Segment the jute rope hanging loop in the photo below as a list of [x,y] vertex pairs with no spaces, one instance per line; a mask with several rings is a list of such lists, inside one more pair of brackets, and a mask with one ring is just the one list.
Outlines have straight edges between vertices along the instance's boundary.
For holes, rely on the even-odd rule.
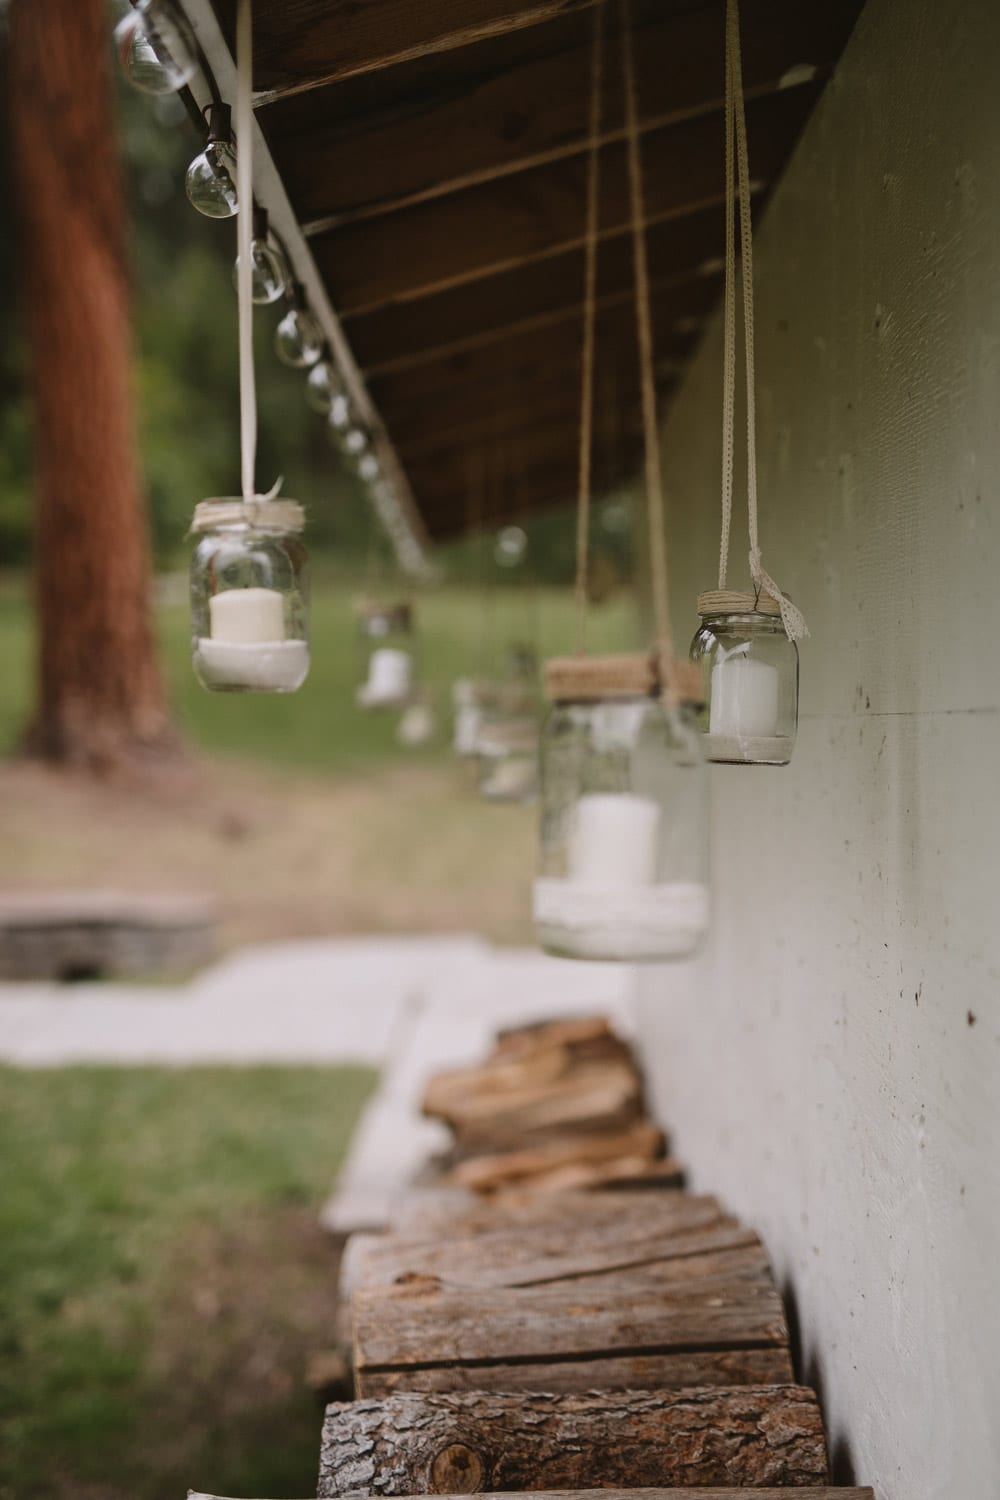
[[686,661],[675,658],[669,614],[665,519],[655,388],[649,278],[645,238],[645,220],[630,0],[623,4],[622,56],[626,109],[629,178],[644,437],[646,489],[656,640],[655,653],[587,659],[585,649],[592,464],[597,250],[599,233],[599,195],[600,115],[603,74],[604,0],[593,7],[587,203],[584,243],[585,262],[576,567],[577,657],[556,659],[547,664],[546,681],[551,701],[592,701],[606,691],[609,697],[660,695],[671,705],[702,702],[702,675]]
[[739,213],[746,383],[747,445],[747,487],[750,572],[755,591],[751,610],[758,610],[761,599],[768,598],[777,605],[789,640],[793,642],[809,634],[803,615],[764,568],[759,539],[756,431],[753,259],[750,175],[743,88],[738,0],[727,0],[725,36],[725,194],[726,216],[724,317],[722,460],[722,515],[718,590],[726,590],[730,542],[734,477],[736,334],[736,266],[735,219]]

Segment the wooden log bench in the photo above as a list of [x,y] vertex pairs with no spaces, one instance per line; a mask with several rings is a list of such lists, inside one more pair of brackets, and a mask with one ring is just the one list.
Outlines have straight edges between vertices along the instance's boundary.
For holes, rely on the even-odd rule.
[[765,1252],[755,1234],[721,1211],[716,1199],[679,1193],[654,1194],[559,1195],[538,1205],[522,1204],[491,1221],[457,1215],[446,1232],[408,1235],[357,1236],[347,1245],[342,1274],[343,1306],[350,1302],[356,1394],[375,1397],[401,1390],[427,1391],[498,1390],[565,1391],[606,1388],[787,1383],[793,1379],[787,1325]]
[[828,1466],[824,1427],[814,1392],[795,1384],[669,1391],[585,1392],[568,1394],[481,1392],[442,1395],[402,1394],[390,1398],[330,1405],[324,1424],[318,1496],[448,1494],[486,1491],[574,1490],[584,1486],[648,1486],[654,1483],[797,1486],[827,1482]]
[[152,973],[184,973],[202,966],[214,956],[216,945],[215,913],[210,903],[198,897],[79,890],[0,894],[0,979],[10,981],[35,980],[66,981],[126,977]]

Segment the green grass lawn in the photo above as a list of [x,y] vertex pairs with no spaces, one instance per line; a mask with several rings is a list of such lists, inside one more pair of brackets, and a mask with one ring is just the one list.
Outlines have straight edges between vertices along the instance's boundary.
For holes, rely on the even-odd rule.
[[316,1224],[316,1209],[334,1178],[373,1076],[364,1069],[152,1069],[72,1068],[40,1072],[0,1069],[0,1497],[4,1500],[180,1500],[189,1486],[230,1496],[314,1494],[321,1411],[301,1381],[307,1353],[332,1342],[336,1253]]
[[[352,602],[356,589],[326,576],[321,568],[313,582],[311,675],[305,687],[293,696],[210,694],[199,686],[190,670],[188,613],[183,605],[161,608],[158,621],[171,697],[180,724],[193,743],[205,749],[316,772],[350,773],[409,760],[431,762],[445,758],[450,737],[450,688],[455,676],[490,674],[507,642],[533,640],[541,657],[573,650],[574,610],[570,591],[498,588],[485,595],[448,587],[422,594],[416,601],[418,666],[422,683],[431,690],[440,711],[436,740],[421,752],[399,746],[395,737],[398,715],[364,712],[354,702],[361,662]],[[11,751],[31,705],[31,631],[27,591],[22,583],[8,581],[0,596],[0,755]],[[633,649],[637,643],[636,611],[630,595],[591,611],[588,642],[593,651]]]

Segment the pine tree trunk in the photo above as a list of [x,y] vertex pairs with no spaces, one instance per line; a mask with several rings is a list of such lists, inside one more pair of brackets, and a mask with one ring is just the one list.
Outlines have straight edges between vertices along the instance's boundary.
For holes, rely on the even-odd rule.
[[36,706],[25,743],[30,754],[101,771],[178,751],[168,715],[150,618],[150,546],[135,443],[125,214],[111,93],[109,10],[103,0],[13,0],[10,15],[10,90],[24,294],[33,374],[35,417],[36,512],[34,546],[39,668]]

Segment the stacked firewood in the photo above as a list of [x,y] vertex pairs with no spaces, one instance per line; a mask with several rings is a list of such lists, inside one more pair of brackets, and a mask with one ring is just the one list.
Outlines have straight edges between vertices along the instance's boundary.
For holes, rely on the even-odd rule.
[[678,1164],[666,1156],[664,1135],[647,1114],[642,1075],[632,1048],[602,1015],[550,1021],[500,1032],[490,1056],[480,1065],[439,1073],[430,1080],[423,1101],[424,1114],[444,1122],[454,1135],[451,1153],[439,1163],[437,1185],[488,1194],[620,1186],[663,1185],[680,1180]]

